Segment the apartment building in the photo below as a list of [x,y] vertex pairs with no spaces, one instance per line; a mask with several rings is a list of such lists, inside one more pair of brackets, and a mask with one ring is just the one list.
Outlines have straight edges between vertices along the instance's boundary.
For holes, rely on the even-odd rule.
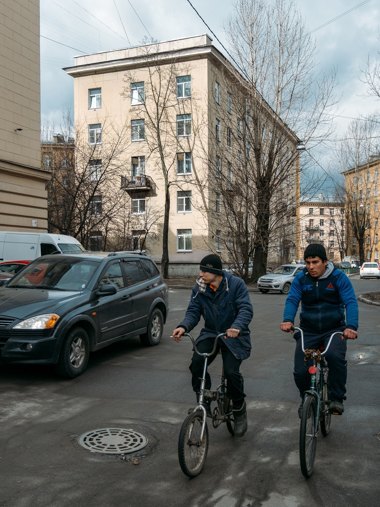
[[301,201],[299,214],[300,220],[300,234],[301,254],[309,243],[320,243],[325,246],[329,259],[333,261],[338,262],[343,259],[345,251],[345,214],[344,203],[330,200],[321,195],[311,200],[305,200]]
[[380,185],[380,156],[376,155],[369,158],[367,162],[343,172],[345,179],[347,223],[347,254],[353,257],[358,258],[362,261],[375,261],[379,262],[380,258]]
[[[210,251],[218,252],[228,262],[228,244],[233,240],[228,214],[224,213],[223,201],[236,199],[243,187],[250,187],[243,169],[243,161],[254,157],[249,143],[244,142],[244,130],[249,119],[247,83],[225,57],[215,48],[207,35],[193,37],[143,46],[76,57],[74,66],[64,69],[74,80],[74,115],[76,131],[76,143],[86,142],[93,148],[92,156],[102,168],[105,159],[110,162],[112,153],[113,180],[108,179],[116,199],[121,200],[120,189],[128,198],[128,209],[123,215],[120,211],[120,230],[130,237],[132,247],[144,247],[157,261],[161,259],[164,228],[168,223],[168,240],[171,274],[192,274],[197,271],[199,260]],[[299,171],[296,150],[298,139],[273,113],[263,99],[255,96],[255,101],[261,101],[263,114],[281,126],[286,154],[294,160],[294,172],[290,172],[281,204],[286,207],[289,197],[289,188],[294,189],[293,201],[299,197]],[[290,229],[287,245],[295,245],[296,211],[280,230]],[[237,212],[236,222],[248,210],[249,204],[242,205],[242,211]],[[278,240],[272,237],[274,255],[278,255]],[[96,237],[104,233],[99,226]],[[169,219],[164,221],[165,208]],[[170,210],[165,205],[170,199]]]
[[1,0],[0,5],[0,46],[2,50],[0,56],[0,230],[20,230],[47,231],[47,195],[45,187],[50,175],[40,167],[40,83],[39,0]]

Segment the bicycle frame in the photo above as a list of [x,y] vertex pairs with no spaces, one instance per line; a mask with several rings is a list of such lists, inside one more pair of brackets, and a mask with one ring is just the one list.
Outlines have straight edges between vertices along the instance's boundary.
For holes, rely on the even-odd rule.
[[[198,403],[195,407],[193,411],[201,410],[203,415],[201,435],[201,440],[203,439],[206,423],[207,415],[206,410],[203,404],[205,397],[206,390],[205,388],[206,376],[208,364],[208,358],[214,355],[216,351],[218,344],[219,339],[225,335],[225,333],[219,333],[215,338],[212,350],[209,352],[200,352],[197,347],[195,339],[188,333],[184,333],[183,337],[185,336],[189,337],[192,343],[195,352],[200,356],[204,358],[203,371],[201,381],[200,391],[198,399]],[[211,399],[216,399],[217,394],[217,390],[215,391],[207,391],[212,395]]]

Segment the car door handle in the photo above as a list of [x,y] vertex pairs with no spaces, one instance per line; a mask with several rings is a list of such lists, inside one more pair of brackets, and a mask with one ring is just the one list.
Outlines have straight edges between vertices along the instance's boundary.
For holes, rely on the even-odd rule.
[[128,295],[123,295],[121,299],[124,300],[126,300],[130,298],[131,297],[129,293]]

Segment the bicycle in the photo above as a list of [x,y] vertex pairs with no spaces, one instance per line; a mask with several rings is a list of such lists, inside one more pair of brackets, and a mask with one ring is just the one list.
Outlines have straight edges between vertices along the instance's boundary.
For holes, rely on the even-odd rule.
[[331,425],[331,414],[329,409],[328,388],[328,365],[325,356],[335,335],[344,335],[340,330],[332,333],[325,348],[313,349],[305,349],[304,344],[304,337],[302,329],[294,326],[294,331],[298,331],[300,335],[302,351],[305,353],[305,361],[311,360],[312,364],[307,368],[310,375],[310,388],[305,392],[302,405],[300,426],[299,445],[300,466],[303,475],[308,478],[312,475],[314,466],[318,433],[319,433],[319,427],[324,438],[329,434]]
[[[214,390],[209,390],[205,388],[206,377],[208,358],[213,355],[216,351],[219,339],[225,335],[225,333],[221,333],[216,336],[212,350],[207,353],[201,353],[198,349],[194,339],[188,332],[183,335],[191,339],[195,352],[204,358],[203,371],[198,399],[198,403],[194,408],[190,410],[181,427],[178,442],[178,456],[180,466],[185,475],[192,478],[198,475],[202,472],[207,456],[209,441],[209,437],[207,421],[207,417],[211,418],[213,427],[216,428],[225,422],[230,435],[234,435],[234,430],[232,406],[232,402],[227,395],[227,381],[224,375],[224,371],[222,368],[221,380],[219,386]],[[211,409],[211,402],[216,402],[216,405],[208,416],[206,402],[210,403]]]

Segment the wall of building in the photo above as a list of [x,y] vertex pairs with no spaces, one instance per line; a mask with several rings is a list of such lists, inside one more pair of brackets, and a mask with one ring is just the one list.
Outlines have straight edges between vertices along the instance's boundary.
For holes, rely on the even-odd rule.
[[40,167],[40,65],[39,36],[39,0],[3,0],[0,4],[0,205],[0,230],[47,230],[47,199],[45,185],[50,176]]

